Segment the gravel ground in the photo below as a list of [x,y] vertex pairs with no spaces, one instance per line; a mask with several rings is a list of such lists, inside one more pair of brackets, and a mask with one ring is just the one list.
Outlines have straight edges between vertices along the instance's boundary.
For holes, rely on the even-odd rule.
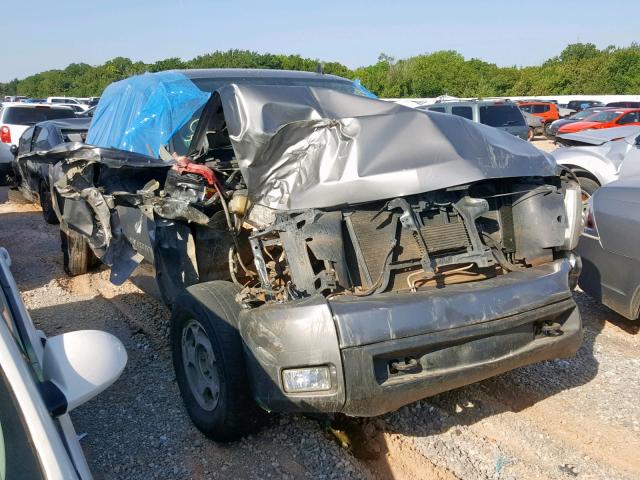
[[636,479],[640,477],[640,385],[639,326],[590,301],[582,292],[575,295],[585,322],[585,341],[576,358],[540,363],[413,404],[383,417],[365,420],[337,419],[332,428],[339,433],[333,436],[325,423],[300,416],[273,415],[269,424],[261,433],[225,447],[209,441],[192,426],[181,403],[172,368],[167,336],[169,315],[164,306],[129,282],[118,288],[109,283],[106,269],[71,279],[62,270],[57,227],[45,224],[37,207],[7,202],[6,189],[0,189],[0,245],[8,248],[13,260],[13,272],[36,324],[50,336],[75,329],[96,328],[108,331],[124,341],[130,360],[121,378],[105,392],[71,414],[78,431],[87,434],[82,443],[90,465],[97,479],[317,478],[480,479]]

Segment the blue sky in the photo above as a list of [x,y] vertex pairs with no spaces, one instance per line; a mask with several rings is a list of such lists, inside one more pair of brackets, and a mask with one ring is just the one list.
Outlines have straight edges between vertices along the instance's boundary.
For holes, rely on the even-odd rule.
[[491,1],[454,0],[444,1],[389,0],[349,1],[320,0],[315,2],[293,1],[219,1],[213,0],[157,1],[105,0],[99,3],[76,0],[60,2],[33,0],[29,2],[11,2],[10,15],[2,21],[3,47],[0,51],[0,82],[52,68],[61,68],[73,62],[98,64],[118,55],[148,62],[175,56],[186,59],[218,49],[240,48],[273,53],[296,53],[308,57],[339,61],[351,67],[374,63],[381,51],[398,58],[444,49],[455,49],[467,57],[474,57],[502,65],[535,65],[559,53],[566,44],[578,41],[594,43],[601,48],[611,44],[624,46],[640,39],[640,2],[619,0]]

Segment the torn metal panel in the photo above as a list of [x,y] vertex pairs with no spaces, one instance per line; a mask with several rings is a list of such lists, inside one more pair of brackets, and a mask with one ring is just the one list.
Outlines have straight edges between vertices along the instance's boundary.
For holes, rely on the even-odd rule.
[[352,204],[431,191],[490,178],[529,176],[552,176],[556,174],[555,163],[551,157],[525,142],[498,130],[454,116],[423,112],[393,103],[345,94],[324,88],[228,85],[218,90],[228,133],[249,190],[251,201],[279,210],[329,207]]
[[175,163],[173,160],[164,160],[146,155],[112,148],[104,148],[78,142],[69,142],[58,145],[50,150],[35,152],[37,156],[46,156],[54,160],[80,161],[100,163],[110,168],[119,168],[125,166],[135,168],[150,168],[154,167],[165,168],[169,167]]
[[[52,173],[55,188],[64,200],[62,213],[63,228],[70,228],[86,236],[93,251],[102,262],[111,267],[111,281],[117,285],[125,281],[149,252],[144,240],[137,241],[127,223],[122,227],[120,216],[134,210],[139,213],[140,221],[153,219],[154,213],[166,219],[184,221],[204,225],[209,223],[209,217],[193,207],[185,200],[157,195],[159,182],[152,177],[156,168],[160,177],[165,177],[164,170],[168,170],[172,163],[146,156],[124,151],[67,143],[48,151],[48,158],[63,158],[67,160],[56,165]],[[146,180],[150,175],[151,179],[132,192],[126,188]],[[125,223],[131,219],[126,214]]]

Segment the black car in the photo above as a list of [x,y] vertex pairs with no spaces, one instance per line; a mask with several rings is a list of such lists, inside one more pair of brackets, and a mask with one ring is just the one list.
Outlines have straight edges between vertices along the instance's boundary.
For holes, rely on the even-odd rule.
[[90,118],[70,118],[41,122],[27,129],[20,138],[18,146],[14,148],[15,158],[13,167],[15,174],[17,187],[27,199],[35,202],[39,201],[43,211],[43,215],[47,223],[54,224],[58,223],[55,213],[51,206],[51,198],[48,172],[50,163],[42,153],[50,150],[61,143],[72,142],[84,142],[91,120]]
[[579,112],[588,108],[604,106],[603,102],[592,100],[574,100],[567,103],[567,108]]

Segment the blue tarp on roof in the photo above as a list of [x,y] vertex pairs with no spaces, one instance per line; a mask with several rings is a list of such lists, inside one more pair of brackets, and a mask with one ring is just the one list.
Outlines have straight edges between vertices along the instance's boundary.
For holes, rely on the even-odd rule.
[[354,86],[358,89],[367,97],[376,99],[378,98],[375,94],[370,91],[362,84],[360,79],[356,78],[353,82]]
[[160,147],[166,145],[175,132],[187,122],[199,108],[207,102],[211,94],[200,90],[195,84],[182,73],[174,71],[148,73],[128,78],[111,84],[104,90],[97,107],[85,142],[95,146],[118,149],[158,157]]

